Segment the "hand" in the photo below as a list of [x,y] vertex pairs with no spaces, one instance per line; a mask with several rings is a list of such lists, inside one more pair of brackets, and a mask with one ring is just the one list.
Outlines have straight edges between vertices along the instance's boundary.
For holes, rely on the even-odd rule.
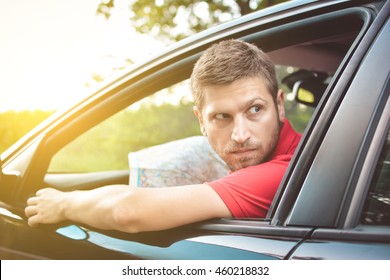
[[66,193],[51,188],[41,189],[42,190],[37,191],[36,196],[32,197],[27,200],[27,206],[25,209],[25,213],[28,218],[28,224],[31,226],[35,226],[40,223],[49,224],[60,222],[65,220],[64,211],[64,200],[66,196]]

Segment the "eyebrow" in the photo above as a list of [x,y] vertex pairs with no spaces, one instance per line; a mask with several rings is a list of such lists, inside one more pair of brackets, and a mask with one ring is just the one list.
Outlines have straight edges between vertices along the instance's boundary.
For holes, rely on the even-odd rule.
[[[270,102],[269,101],[261,97],[257,96],[252,98],[247,101],[239,108],[240,110],[245,109],[248,107],[249,107],[254,104],[258,101],[260,101],[266,105]],[[224,113],[223,111],[217,110],[213,110],[209,112],[208,112],[207,116],[209,117],[218,113]]]
[[266,105],[268,104],[268,100],[265,99],[261,97],[257,96],[255,97],[254,97],[248,100],[242,107],[242,109],[246,108],[252,105],[257,101],[259,100]]

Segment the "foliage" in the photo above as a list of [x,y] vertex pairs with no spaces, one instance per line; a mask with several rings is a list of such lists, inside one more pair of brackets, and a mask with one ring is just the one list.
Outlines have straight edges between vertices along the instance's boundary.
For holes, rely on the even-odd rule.
[[[217,24],[252,12],[267,7],[286,1],[287,0],[216,0],[212,1],[190,0],[139,0],[133,1],[129,0],[130,18],[131,25],[140,33],[150,34],[161,39],[167,39],[177,41]],[[112,9],[115,7],[115,0],[104,0],[97,6],[97,13],[108,18],[111,16]]]
[[0,152],[2,152],[13,144],[24,135],[33,128],[46,118],[54,112],[48,111],[34,110],[36,111],[22,111],[18,112],[14,111],[9,111],[0,113]]
[[161,105],[151,104],[145,104],[137,110],[125,110],[108,119],[81,136],[66,147],[54,157],[50,166],[50,171],[55,172],[73,171],[87,172],[85,171],[116,170],[128,168],[128,153],[159,144],[195,135],[200,135],[198,123],[192,111],[193,103],[182,103],[178,105],[173,105],[166,102]]

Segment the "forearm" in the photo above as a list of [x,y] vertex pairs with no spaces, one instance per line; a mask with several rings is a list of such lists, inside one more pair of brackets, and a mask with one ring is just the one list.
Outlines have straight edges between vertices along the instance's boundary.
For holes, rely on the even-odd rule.
[[119,185],[102,187],[97,189],[85,191],[62,192],[54,189],[43,189],[38,191],[35,197],[29,199],[25,211],[29,224],[33,226],[43,223],[48,224],[68,220],[102,229],[117,230],[131,233],[145,231],[162,230],[211,218],[230,217],[230,213],[226,206],[215,192],[208,185],[197,185],[178,187],[145,189]]
[[132,191],[129,186],[116,185],[114,186],[108,186],[86,191],[80,191],[64,192],[49,188],[39,190],[34,197],[28,198],[25,213],[28,218],[28,224],[32,226],[40,224],[48,224],[57,223],[66,220],[84,224],[103,229],[117,229],[114,216],[115,209],[122,197],[126,196],[126,192]]
[[64,219],[73,221],[73,222],[85,224],[98,228],[105,229],[118,229],[117,223],[115,220],[115,215],[116,207],[126,194],[124,193],[132,191],[129,186],[117,185],[107,186],[92,190],[84,191],[77,191],[64,193],[63,210]]

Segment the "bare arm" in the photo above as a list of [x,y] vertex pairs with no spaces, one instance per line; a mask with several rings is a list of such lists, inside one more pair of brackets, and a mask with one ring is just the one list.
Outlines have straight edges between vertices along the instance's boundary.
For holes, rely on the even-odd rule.
[[54,223],[66,220],[82,223],[102,229],[113,229],[128,232],[133,232],[161,230],[212,218],[231,217],[231,213],[215,191],[206,184],[164,188],[137,188],[126,186],[108,186],[89,191],[62,192],[52,189],[45,189],[38,191],[36,197],[31,198],[27,201],[28,205],[25,210],[29,224],[33,226],[42,223]]

